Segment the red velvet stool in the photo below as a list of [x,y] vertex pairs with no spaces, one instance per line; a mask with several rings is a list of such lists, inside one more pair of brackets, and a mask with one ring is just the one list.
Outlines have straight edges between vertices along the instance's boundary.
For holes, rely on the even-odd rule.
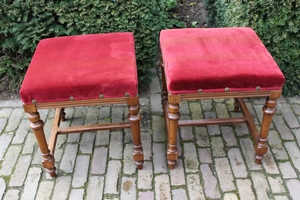
[[[41,40],[37,47],[27,72],[20,90],[20,95],[23,102],[25,112],[29,113],[30,126],[33,130],[42,154],[42,164],[47,171],[52,177],[56,176],[55,160],[53,155],[58,134],[65,134],[101,130],[105,130],[131,128],[134,147],[133,152],[133,156],[138,169],[142,169],[143,161],[143,151],[140,136],[140,123],[137,72],[135,54],[134,38],[132,33],[111,33],[109,34],[92,34],[88,35],[60,37]],[[64,108],[70,107],[106,105],[107,104],[127,104],[129,112],[129,122],[106,124],[100,124],[71,127],[60,127],[60,121],[65,119],[65,115]],[[52,109],[56,109],[55,118],[48,146],[43,129],[43,122],[40,118],[38,111],[40,109]]]
[[[270,54],[254,31],[250,28],[193,28],[189,29],[174,29],[161,31],[160,38],[160,44],[162,53],[163,67],[162,73],[163,81],[163,89],[162,100],[165,116],[168,138],[167,157],[169,168],[173,169],[178,157],[176,145],[178,126],[199,126],[217,124],[246,123],[252,135],[254,141],[255,155],[255,160],[257,164],[261,163],[263,156],[267,151],[267,138],[269,129],[273,116],[276,112],[276,99],[281,96],[281,89],[284,83],[284,76]],[[181,100],[190,100],[213,99],[215,98],[234,98],[235,102],[234,107],[235,112],[241,109],[243,116],[238,118],[185,120],[180,120],[179,104]],[[266,103],[263,109],[263,118],[259,134],[251,116],[243,100],[250,97],[266,97]]]

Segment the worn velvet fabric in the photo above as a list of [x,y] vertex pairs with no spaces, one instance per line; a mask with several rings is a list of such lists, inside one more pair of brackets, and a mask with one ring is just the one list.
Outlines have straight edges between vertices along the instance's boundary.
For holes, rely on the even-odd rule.
[[126,32],[124,33],[94,34],[75,36],[67,36],[41,40],[37,47],[27,72],[20,90],[20,94],[21,98],[25,104],[30,104],[34,99],[37,102],[54,102],[67,101],[72,97],[76,100],[96,99],[103,95],[104,98],[123,97],[126,92],[131,96],[136,96],[138,92],[137,87],[138,83],[134,42],[134,38],[132,33]]
[[204,92],[224,92],[225,88],[229,88],[230,91],[253,91],[259,88],[262,90],[278,90],[282,88],[284,81],[284,76],[276,63],[255,32],[250,28],[187,28],[185,29],[173,29],[161,31],[160,38],[160,42],[168,91],[173,94],[188,93],[194,93],[200,90]]

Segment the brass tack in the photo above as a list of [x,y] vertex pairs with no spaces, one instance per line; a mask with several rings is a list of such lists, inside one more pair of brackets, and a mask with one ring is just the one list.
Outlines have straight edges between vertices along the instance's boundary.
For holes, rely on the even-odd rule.
[[104,98],[104,96],[105,95],[101,94],[100,93],[99,98]]
[[74,101],[74,97],[72,95],[69,99],[70,101]]
[[202,93],[204,91],[202,89],[198,89],[198,93]]
[[130,97],[129,93],[125,93],[125,95],[124,93],[125,97]]
[[225,92],[229,92],[230,91],[229,87],[226,87],[225,90]]
[[32,100],[32,104],[36,104],[36,100]]
[[257,85],[256,90],[260,90],[261,89],[259,85],[258,87]]

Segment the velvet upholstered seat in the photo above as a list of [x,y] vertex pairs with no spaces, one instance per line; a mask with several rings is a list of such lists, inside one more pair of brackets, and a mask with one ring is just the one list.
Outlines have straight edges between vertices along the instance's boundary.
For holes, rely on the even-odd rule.
[[[51,176],[56,176],[53,157],[57,135],[69,133],[110,129],[131,128],[132,132],[134,147],[134,159],[139,169],[142,169],[143,159],[143,152],[140,139],[140,122],[138,92],[138,83],[136,62],[134,40],[133,34],[128,32],[123,33],[92,34],[76,36],[69,36],[46,39],[41,40],[37,47],[21,87],[20,91],[20,95],[23,102],[25,111],[29,113],[29,118],[31,122],[31,128],[33,129],[43,155],[43,164]],[[59,127],[59,121],[64,119],[64,108],[68,107],[104,105],[105,104],[127,104],[129,108],[129,122],[110,124],[102,124],[90,125],[79,127],[69,127],[65,128]],[[43,130],[43,123],[40,119],[37,109],[48,109],[51,108],[56,108],[56,114],[48,149]]]
[[[163,64],[163,102],[168,132],[168,162],[170,167],[173,168],[177,158],[176,137],[178,126],[198,125],[197,126],[222,123],[237,123],[246,122],[251,132],[254,139],[256,152],[256,162],[260,163],[267,150],[267,136],[272,117],[275,112],[276,99],[281,96],[281,89],[284,83],[284,76],[274,60],[257,35],[252,28],[194,28],[162,30],[160,36],[160,42]],[[189,100],[196,99],[230,98],[235,98],[235,110],[242,109],[244,117],[237,119],[222,119],[200,120],[193,121],[189,120],[179,120],[180,116],[178,104],[183,99]],[[263,108],[264,116],[260,135],[258,134],[252,119],[243,100],[246,97],[267,97],[266,106]]]

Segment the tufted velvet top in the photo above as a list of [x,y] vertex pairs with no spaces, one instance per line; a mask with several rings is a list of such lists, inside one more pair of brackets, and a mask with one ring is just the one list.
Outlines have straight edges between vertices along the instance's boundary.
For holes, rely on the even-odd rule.
[[161,31],[160,38],[160,43],[163,59],[168,91],[173,94],[188,93],[196,93],[197,91],[208,92],[240,91],[263,90],[280,90],[284,83],[284,76],[274,60],[257,35],[251,28],[188,28],[184,29],[173,29]]
[[133,34],[128,32],[122,33],[92,34],[84,35],[59,37],[41,40],[37,47],[21,87],[20,92],[21,99],[25,104],[29,104],[34,100],[37,102],[54,102],[67,101],[71,99],[77,100],[96,99],[100,97],[124,97],[125,92],[130,96],[136,96],[138,92],[137,86],[138,84],[136,62],[134,40]]

